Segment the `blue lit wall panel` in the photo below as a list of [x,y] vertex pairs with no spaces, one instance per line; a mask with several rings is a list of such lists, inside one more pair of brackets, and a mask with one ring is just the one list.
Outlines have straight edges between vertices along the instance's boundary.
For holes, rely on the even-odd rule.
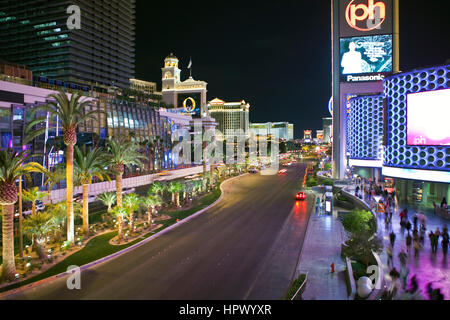
[[437,90],[450,88],[450,65],[443,66],[414,71],[391,76],[384,80],[384,91],[388,101],[388,134],[387,145],[385,149],[384,166],[395,167],[446,171],[450,171],[450,147],[444,146],[407,146],[407,95],[413,93]]
[[350,154],[350,159],[369,160],[381,160],[382,156],[383,122],[383,95],[377,95],[373,96],[367,96],[350,99],[351,109],[349,116],[348,114],[347,141],[347,149]]

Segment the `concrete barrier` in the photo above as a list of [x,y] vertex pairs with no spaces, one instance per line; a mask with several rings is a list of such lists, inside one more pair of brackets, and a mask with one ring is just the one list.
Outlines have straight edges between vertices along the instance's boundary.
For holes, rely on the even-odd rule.
[[[123,179],[123,188],[133,188],[153,183],[153,181],[167,181],[180,178],[191,175],[200,173],[204,170],[202,166],[169,171],[167,176],[159,176],[158,173],[134,177],[126,178]],[[88,187],[88,191],[89,195],[96,196],[105,192],[112,192],[116,190],[115,180],[107,181],[90,184]],[[53,190],[52,189],[50,198],[43,202],[47,204],[50,202],[55,203],[66,200],[66,188]],[[82,186],[75,186],[73,194],[82,193]],[[209,166],[206,167],[209,173]]]
[[353,275],[353,271],[351,263],[351,261],[347,256],[346,258],[347,274],[350,284],[350,295],[349,297],[352,301],[355,298],[357,290],[356,286],[356,282]]

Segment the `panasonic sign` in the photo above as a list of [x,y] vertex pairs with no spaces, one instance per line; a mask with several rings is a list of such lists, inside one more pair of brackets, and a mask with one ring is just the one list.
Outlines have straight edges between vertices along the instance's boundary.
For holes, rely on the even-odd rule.
[[348,75],[346,79],[347,79],[347,82],[358,82],[375,81],[380,81],[384,80],[385,76],[386,75],[380,74],[378,74],[376,75],[358,76]]

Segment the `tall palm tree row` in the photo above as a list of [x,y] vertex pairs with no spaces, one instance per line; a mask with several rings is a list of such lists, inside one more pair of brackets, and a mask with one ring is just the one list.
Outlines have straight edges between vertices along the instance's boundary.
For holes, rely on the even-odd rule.
[[[34,108],[29,116],[33,116],[39,111],[44,111],[53,118],[56,116],[57,120],[51,124],[54,125],[59,124],[63,131],[64,136],[63,140],[66,147],[66,191],[67,213],[67,239],[70,243],[74,243],[74,221],[73,198],[73,175],[74,169],[73,167],[74,147],[77,141],[77,136],[76,131],[79,124],[87,120],[94,119],[104,111],[96,110],[84,112],[92,107],[92,101],[85,99],[81,99],[83,96],[77,92],[72,94],[70,98],[62,89],[58,93],[47,96],[51,100],[48,104]],[[35,126],[47,121],[47,115],[36,119],[28,124],[27,129],[27,137],[25,142],[31,141],[36,137],[45,133],[45,125],[36,131]]]
[[85,144],[81,149],[75,146],[74,161],[75,167],[74,165],[75,180],[77,183],[82,185],[82,190],[83,212],[82,216],[83,224],[83,230],[87,235],[89,232],[89,225],[88,192],[88,185],[92,183],[92,178],[96,177],[101,181],[107,180],[110,181],[109,174],[114,174],[114,171],[107,169],[108,164],[107,159],[103,150],[98,148],[95,148],[90,151],[87,150]]
[[0,203],[3,215],[2,220],[2,256],[3,260],[2,273],[2,278],[10,280],[14,279],[16,272],[14,253],[14,205],[18,199],[18,191],[15,183],[22,175],[29,177],[30,172],[38,172],[46,174],[47,170],[38,163],[29,161],[34,156],[30,155],[26,155],[26,151],[18,152],[9,149],[0,151]]

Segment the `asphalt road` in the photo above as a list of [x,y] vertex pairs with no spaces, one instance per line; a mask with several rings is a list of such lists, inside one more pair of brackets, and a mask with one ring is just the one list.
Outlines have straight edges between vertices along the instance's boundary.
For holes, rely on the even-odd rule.
[[108,261],[81,272],[81,290],[67,290],[65,276],[50,282],[15,294],[6,299],[207,299],[282,299],[294,275],[303,241],[310,212],[313,206],[312,195],[307,201],[295,202],[294,195],[300,188],[305,168],[305,164],[296,164],[289,168],[286,175],[264,176],[257,174],[246,175],[225,184],[225,196],[221,202],[206,212],[159,237],[133,250]]

